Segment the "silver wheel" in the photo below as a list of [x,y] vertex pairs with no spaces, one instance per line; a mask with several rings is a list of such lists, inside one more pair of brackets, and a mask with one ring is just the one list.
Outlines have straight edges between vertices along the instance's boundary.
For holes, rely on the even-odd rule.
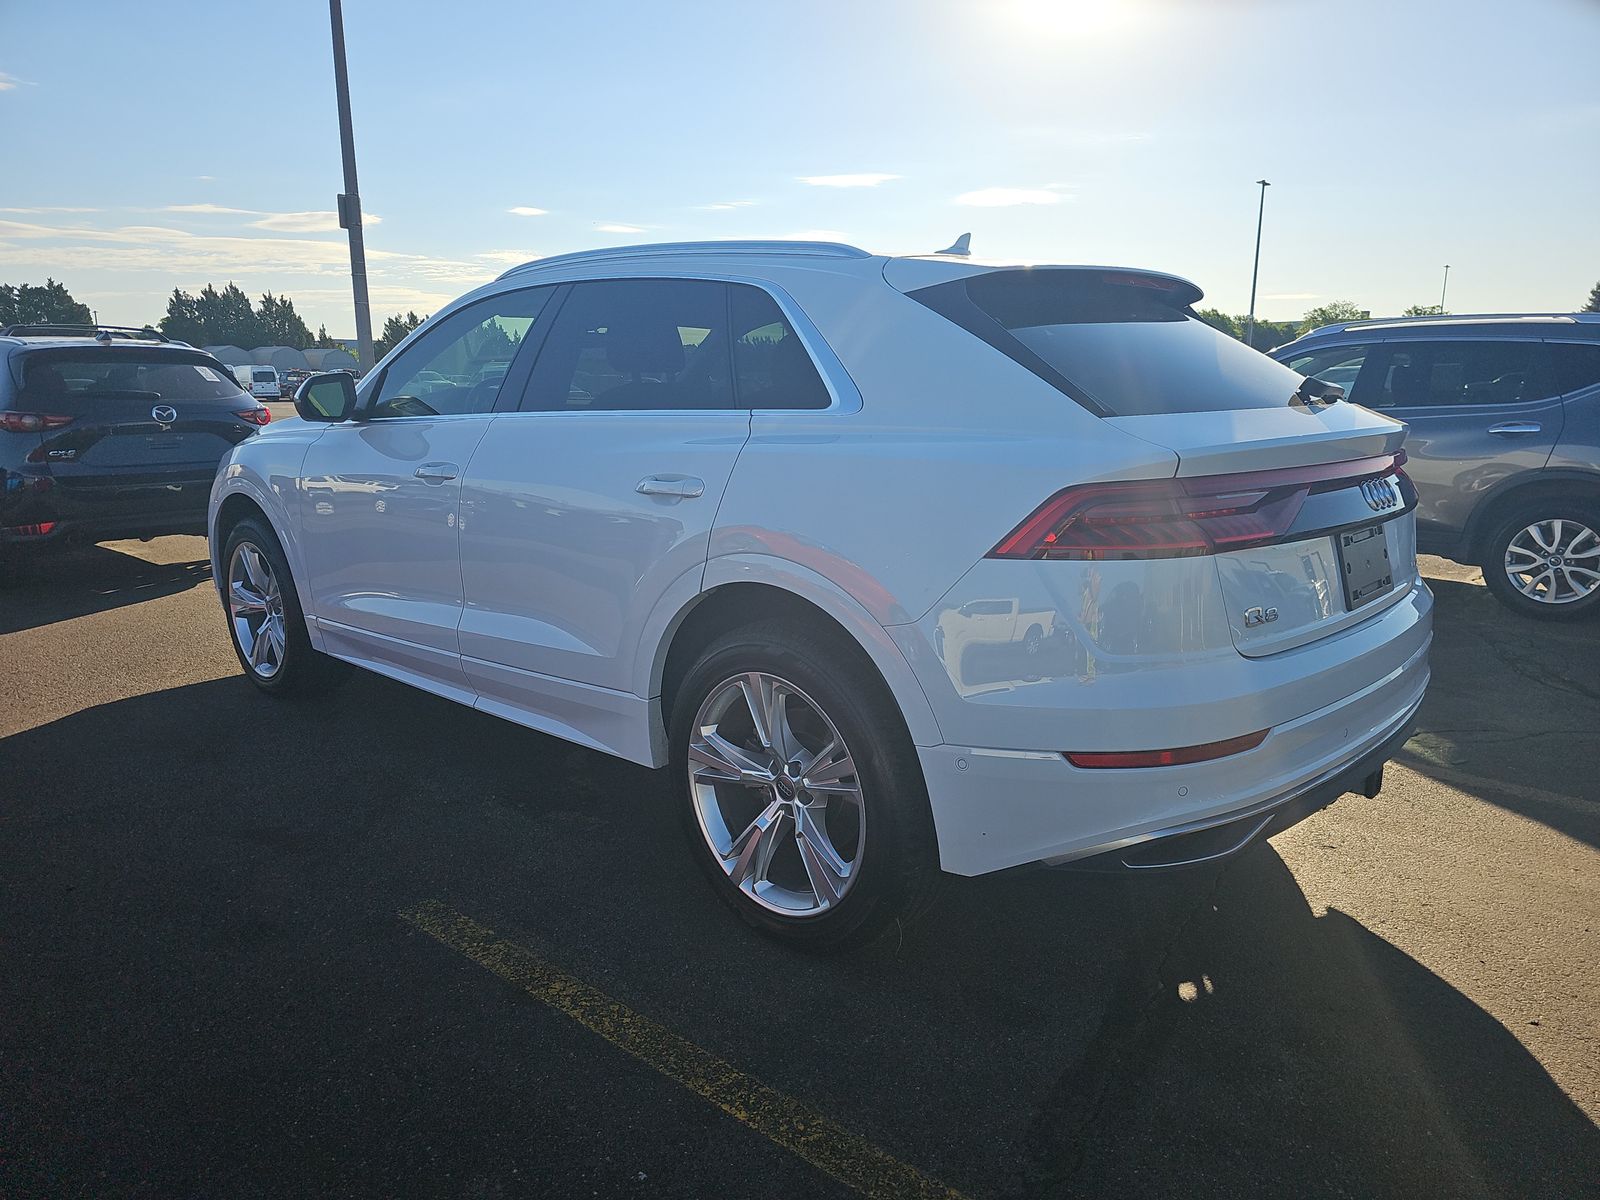
[[1513,587],[1524,596],[1541,604],[1561,605],[1583,600],[1600,588],[1600,536],[1584,522],[1558,518],[1539,521],[1529,525],[1512,537],[1504,553],[1504,570]]
[[242,542],[235,547],[229,563],[227,579],[227,600],[230,618],[239,647],[251,671],[259,678],[271,679],[283,668],[286,640],[281,587],[268,559],[256,546],[248,542]]
[[728,878],[754,902],[788,917],[814,917],[839,904],[857,880],[865,842],[866,820],[861,785],[850,750],[827,714],[806,693],[779,677],[761,672],[750,672],[728,679],[713,688],[694,718],[688,751],[689,786],[700,831]]

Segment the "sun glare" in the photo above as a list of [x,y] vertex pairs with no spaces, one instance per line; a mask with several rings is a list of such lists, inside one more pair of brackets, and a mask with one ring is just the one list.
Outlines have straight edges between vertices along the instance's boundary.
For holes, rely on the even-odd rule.
[[1131,0],[994,0],[993,6],[1004,23],[1017,33],[1056,38],[1097,37],[1117,32],[1131,24],[1140,6]]

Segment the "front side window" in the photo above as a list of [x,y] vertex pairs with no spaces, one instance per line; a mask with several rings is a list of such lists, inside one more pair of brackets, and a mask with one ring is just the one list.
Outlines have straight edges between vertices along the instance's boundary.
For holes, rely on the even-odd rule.
[[1356,402],[1376,408],[1402,408],[1510,404],[1548,398],[1555,391],[1544,365],[1540,342],[1442,340],[1433,342],[1399,342],[1388,345],[1374,372],[1364,380]]
[[467,306],[442,319],[426,331],[387,367],[368,416],[375,419],[402,416],[437,416],[492,412],[512,362],[549,299],[552,288],[538,288],[496,295]]
[[711,410],[735,408],[729,348],[727,285],[699,280],[614,280],[577,283],[561,307],[539,357],[522,407],[538,411]]

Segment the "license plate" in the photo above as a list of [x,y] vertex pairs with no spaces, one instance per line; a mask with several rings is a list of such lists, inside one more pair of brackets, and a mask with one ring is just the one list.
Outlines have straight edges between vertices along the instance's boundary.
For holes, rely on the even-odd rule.
[[1347,609],[1353,610],[1387,593],[1393,587],[1393,577],[1384,525],[1375,525],[1339,534],[1339,554]]

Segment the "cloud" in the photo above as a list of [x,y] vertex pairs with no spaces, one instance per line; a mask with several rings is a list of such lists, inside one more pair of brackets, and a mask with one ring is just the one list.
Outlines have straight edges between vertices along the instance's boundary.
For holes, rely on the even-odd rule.
[[215,177],[210,175],[198,175],[194,177],[197,181],[206,182],[211,182],[215,181]]
[[848,242],[848,235],[841,231],[826,229],[808,229],[785,234],[780,240],[835,242]]
[[258,215],[257,210],[252,210],[220,206],[212,203],[196,203],[198,204],[167,205],[158,211],[198,214],[229,214]]
[[98,208],[67,206],[42,206],[38,207],[8,207],[0,208],[0,212],[16,214],[75,213],[89,213],[102,211]]
[[546,215],[549,211],[541,208],[526,206],[516,206],[506,210],[511,214],[526,217],[534,217]]
[[964,193],[954,198],[953,203],[957,205],[980,207],[1005,207],[1029,205],[1051,205],[1059,203],[1064,197],[1062,193],[1042,188],[1024,188],[990,187]]
[[507,266],[513,266],[536,260],[542,256],[530,251],[508,249],[504,250],[494,250],[475,253],[473,257],[484,261]]
[[824,175],[805,177],[798,177],[800,181],[813,186],[844,188],[876,187],[886,182],[902,178],[898,175],[887,173],[859,173],[853,174]]
[[0,92],[4,92],[14,90],[20,86],[27,85],[31,86],[28,81],[23,80],[15,76],[5,72],[0,72]]
[[[337,212],[327,211],[285,212],[279,213],[222,206],[206,202],[202,203],[165,206],[158,211],[198,215],[233,215],[252,216],[261,218],[247,223],[252,227],[277,232],[302,233],[334,232],[340,229]],[[383,219],[376,215],[362,212],[363,225],[377,225]]]
[[645,227],[616,223],[596,223],[595,228],[600,232],[618,234],[633,234],[646,232]]
[[758,202],[751,200],[736,200],[711,203],[706,205],[696,206],[701,211],[725,211],[754,206]]

